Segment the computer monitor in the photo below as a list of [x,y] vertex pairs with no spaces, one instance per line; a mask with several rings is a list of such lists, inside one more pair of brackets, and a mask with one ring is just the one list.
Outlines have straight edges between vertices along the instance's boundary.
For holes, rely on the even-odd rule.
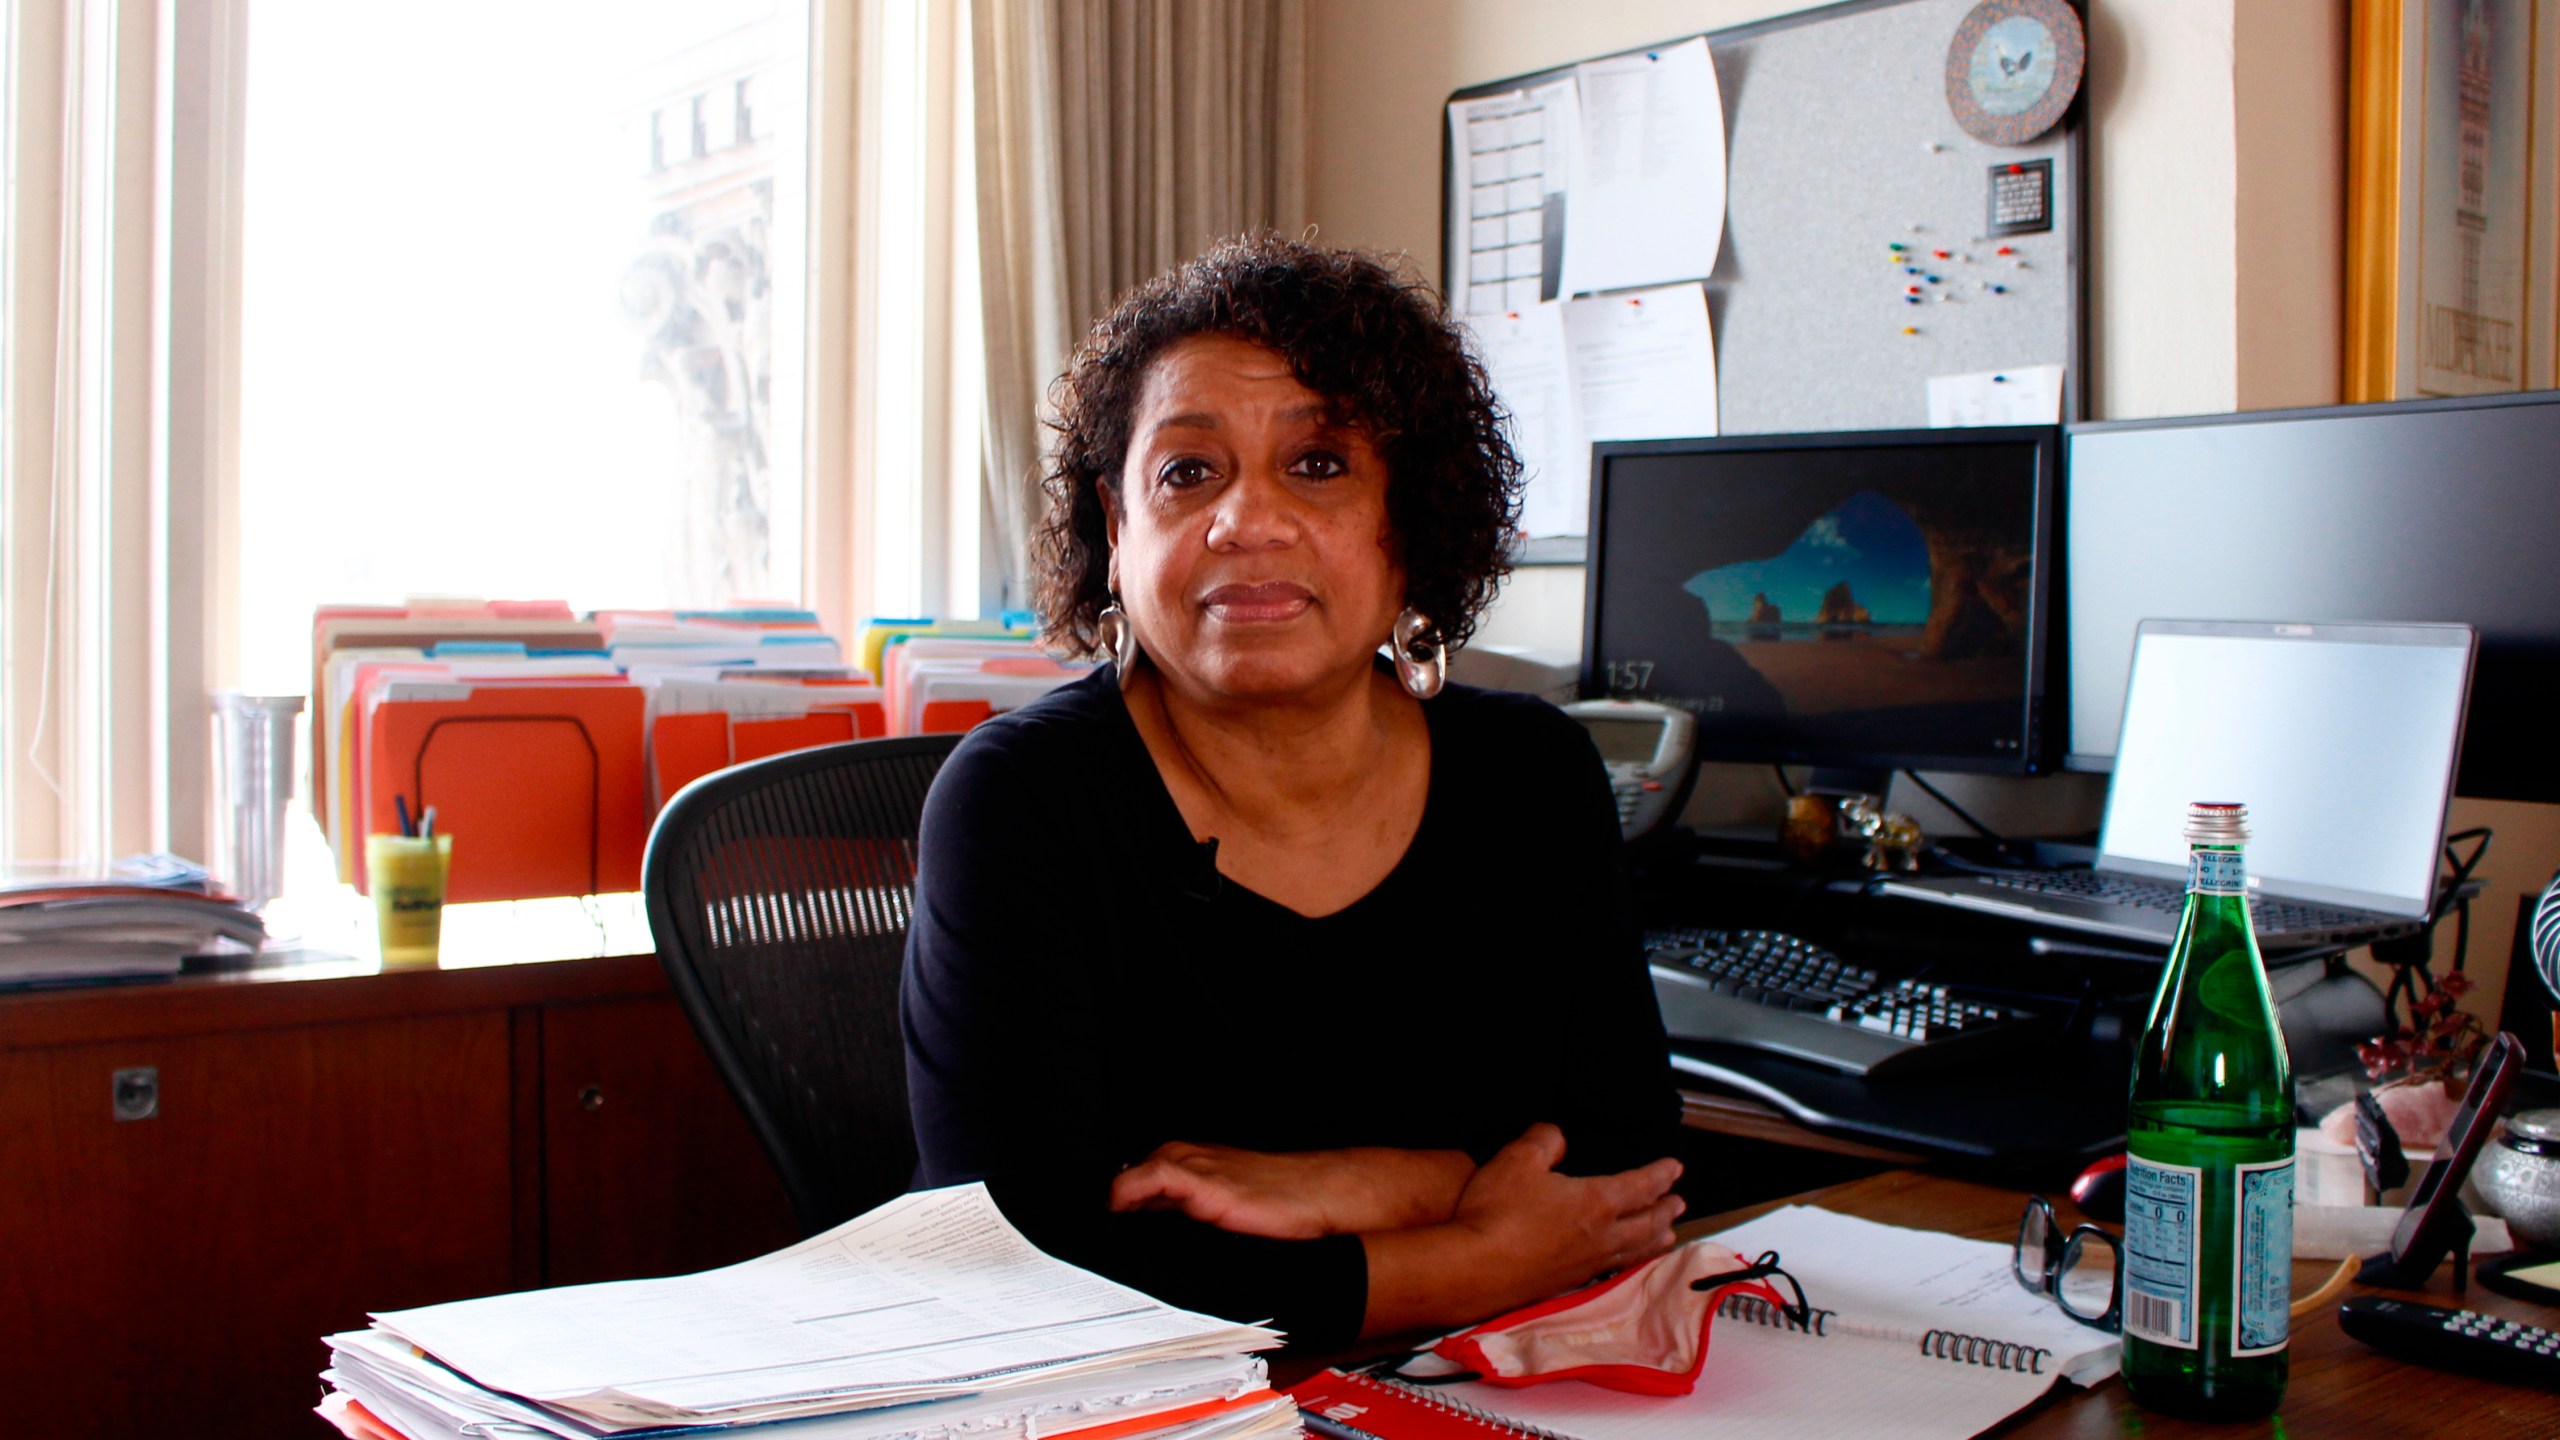
[[1872,771],[1919,769],[2030,774],[2047,759],[2040,735],[2049,622],[2045,614],[2060,432],[2049,426],[1612,442],[1595,446],[1581,693],[1658,701],[1696,714],[1700,757]]
[[2456,791],[2467,796],[2560,802],[2560,746],[2548,697],[2560,693],[2560,391],[2535,394],[2070,426],[2067,436],[2064,519],[2069,711],[2065,763],[2074,769],[2109,769],[2115,752],[2135,628],[2144,619],[2321,622],[2463,622],[2480,638]]

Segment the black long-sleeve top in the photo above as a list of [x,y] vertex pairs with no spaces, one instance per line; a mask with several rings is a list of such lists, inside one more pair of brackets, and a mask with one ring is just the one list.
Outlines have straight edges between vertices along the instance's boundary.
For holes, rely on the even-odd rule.
[[1185,1307],[1282,1327],[1299,1346],[1334,1347],[1356,1336],[1367,1302],[1366,1253],[1355,1235],[1289,1242],[1225,1232],[1172,1212],[1109,1214],[1112,1177],[1168,1141],[1211,1143],[1275,1152],[1362,1146],[1465,1150],[1480,1163],[1537,1120],[1562,1127],[1569,1173],[1612,1173],[1668,1155],[1679,1111],[1624,875],[1614,806],[1597,753],[1579,724],[1538,699],[1451,685],[1425,706],[1432,752],[1426,812],[1405,856],[1373,891],[1336,914],[1310,919],[1217,874],[1212,850],[1187,830],[1106,668],[974,730],[942,768],[926,805],[901,1007],[921,1188],[984,1179],[1006,1215],[1043,1249]]

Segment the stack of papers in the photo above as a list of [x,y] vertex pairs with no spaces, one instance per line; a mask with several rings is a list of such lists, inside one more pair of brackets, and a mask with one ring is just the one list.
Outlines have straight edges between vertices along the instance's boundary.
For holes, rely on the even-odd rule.
[[825,633],[815,612],[794,607],[741,606],[723,610],[665,611],[599,610],[592,616],[615,663],[630,672],[660,667],[742,666],[768,669],[817,670],[842,666],[842,651],[835,638]]
[[212,953],[228,944],[255,951],[266,937],[261,919],[215,887],[202,869],[170,857],[144,856],[97,868],[38,865],[14,868],[0,876],[0,986],[175,975],[189,955]]
[[360,1440],[477,1436],[636,1436],[697,1427],[766,1427],[793,1440],[1236,1440],[1297,1432],[1295,1406],[1270,1390],[1258,1352],[1280,1344],[1278,1332],[1181,1310],[1038,1252],[1004,1220],[981,1184],[903,1196],[834,1230],[754,1261],[697,1275],[553,1289],[374,1315],[371,1329],[334,1336],[322,1416]]

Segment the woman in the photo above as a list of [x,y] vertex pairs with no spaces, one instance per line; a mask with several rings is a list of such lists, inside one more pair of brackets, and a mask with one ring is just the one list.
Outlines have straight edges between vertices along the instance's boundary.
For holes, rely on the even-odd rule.
[[1307,1347],[1470,1320],[1573,1286],[1670,1244],[1676,1098],[1620,867],[1615,810],[1597,754],[1579,726],[1543,701],[1439,684],[1440,655],[1465,639],[1500,575],[1520,469],[1481,374],[1425,289],[1363,256],[1262,237],[1228,243],[1135,291],[1094,330],[1057,392],[1060,437],[1038,549],[1042,608],[1053,642],[1114,659],[1092,677],[975,729],[942,769],[926,809],[903,1001],[921,1186],[985,1179],[1007,1214],[1042,1247],[1178,1304],[1279,1326]]

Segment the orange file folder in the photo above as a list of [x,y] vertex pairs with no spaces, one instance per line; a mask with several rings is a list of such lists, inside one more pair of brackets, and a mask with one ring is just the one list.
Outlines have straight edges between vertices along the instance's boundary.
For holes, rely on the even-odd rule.
[[435,807],[438,831],[456,837],[446,893],[452,902],[487,901],[637,890],[650,815],[643,756],[644,693],[625,684],[452,686],[458,697],[383,699],[369,710],[361,785],[367,833],[397,833],[396,797],[406,798],[412,817]]
[[731,726],[731,744],[735,763],[743,763],[770,755],[855,739],[857,735],[853,716],[843,712],[816,711],[799,717],[753,718],[735,717]]
[[650,724],[650,775],[656,804],[661,807],[688,783],[728,766],[795,750],[858,739],[877,738],[886,733],[886,708],[875,700],[845,705],[820,706],[797,716],[748,716],[716,711],[658,715]]
[[731,764],[729,716],[721,711],[661,715],[651,724],[651,760],[656,798],[660,806],[693,781]]
[[967,731],[995,714],[991,702],[981,699],[928,701],[922,708],[918,734],[958,733]]

